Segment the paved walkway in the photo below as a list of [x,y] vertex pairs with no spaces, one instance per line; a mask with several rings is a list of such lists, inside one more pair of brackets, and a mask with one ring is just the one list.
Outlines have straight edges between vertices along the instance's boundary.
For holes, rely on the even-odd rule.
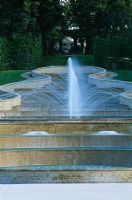
[[0,188],[0,200],[132,200],[132,184],[45,184],[37,185],[31,184],[33,185],[1,185]]

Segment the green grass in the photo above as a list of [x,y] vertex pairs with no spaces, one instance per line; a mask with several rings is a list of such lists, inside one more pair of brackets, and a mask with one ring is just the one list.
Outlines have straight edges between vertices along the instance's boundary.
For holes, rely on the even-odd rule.
[[23,73],[27,71],[28,70],[10,70],[6,71],[0,71],[0,85],[6,84],[14,82],[17,82],[20,81],[25,79],[20,76],[22,73]]
[[118,74],[119,75],[114,78],[114,79],[118,79],[119,80],[132,82],[132,70],[126,70],[121,69],[117,70],[110,70]]
[[53,65],[57,66],[58,65],[66,65],[67,63],[67,61],[69,57],[76,58],[76,59],[80,64],[85,65],[94,65],[94,59],[92,55],[76,55],[78,56],[72,55],[73,56],[69,55],[71,56],[67,55],[61,55],[59,56],[45,56],[42,61],[41,65],[44,66],[48,66]]

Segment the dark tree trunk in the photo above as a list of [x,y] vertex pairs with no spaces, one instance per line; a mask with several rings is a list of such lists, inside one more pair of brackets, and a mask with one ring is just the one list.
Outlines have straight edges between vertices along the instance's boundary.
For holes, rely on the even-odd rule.
[[62,41],[63,39],[61,37],[59,44],[59,51],[61,55],[62,53]]
[[77,37],[74,37],[74,52],[77,52]]
[[92,42],[90,37],[86,37],[86,45],[85,52],[86,56],[87,54],[91,54],[92,52]]
[[84,54],[84,40],[85,39],[81,38],[80,37],[81,49],[82,54]]
[[48,47],[49,46],[48,43],[47,32],[45,27],[43,26],[43,22],[42,18],[38,17],[37,20],[37,22],[39,26],[41,34],[42,42],[43,53],[44,55],[48,55],[48,50],[49,52]]
[[41,34],[42,39],[42,43],[43,53],[44,55],[48,55],[48,41],[44,34]]
[[48,43],[48,53],[49,55],[53,55],[54,53],[54,42],[51,40],[49,40]]

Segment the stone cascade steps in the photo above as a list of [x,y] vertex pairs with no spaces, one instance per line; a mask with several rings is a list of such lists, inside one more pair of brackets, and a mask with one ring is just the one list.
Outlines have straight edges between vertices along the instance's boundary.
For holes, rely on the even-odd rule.
[[44,136],[38,137],[34,136],[26,136],[6,137],[0,137],[0,167],[27,166],[34,165],[59,166],[75,166],[79,165],[90,166],[116,166],[120,166],[125,167],[132,166],[132,138],[130,135],[116,136],[96,136],[91,135],[87,136]]

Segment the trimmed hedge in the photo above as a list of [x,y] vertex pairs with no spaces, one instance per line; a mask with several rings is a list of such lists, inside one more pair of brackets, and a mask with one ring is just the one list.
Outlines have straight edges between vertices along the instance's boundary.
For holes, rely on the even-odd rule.
[[9,68],[10,63],[9,65],[10,62],[9,57],[9,53],[7,45],[8,47],[8,40],[4,37],[0,37],[0,70],[9,69],[10,67]]
[[32,69],[37,67],[40,65],[43,55],[42,51],[41,38],[39,35],[34,38],[32,35],[27,35],[23,36],[19,35],[13,35],[15,36],[11,39],[10,40],[6,38],[2,37],[0,37],[0,70],[17,69]]
[[33,39],[32,35],[28,35],[26,36],[15,36],[11,42],[10,47],[10,54],[13,59],[12,58],[11,68],[14,69],[33,69],[36,67],[38,67],[40,62],[42,58],[42,53],[41,38],[42,37],[38,36],[34,38]]

